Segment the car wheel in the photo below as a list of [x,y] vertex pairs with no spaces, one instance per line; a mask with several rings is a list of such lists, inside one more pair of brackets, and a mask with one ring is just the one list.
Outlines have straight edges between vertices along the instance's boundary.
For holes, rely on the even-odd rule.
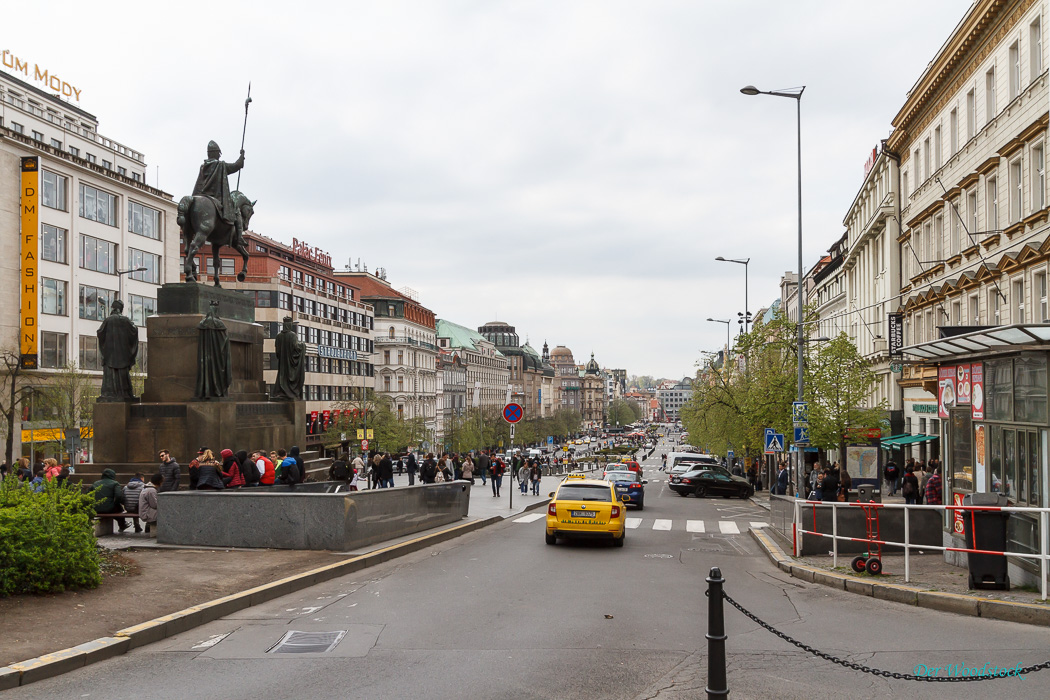
[[750,498],[752,496],[752,492],[749,490],[745,490],[740,493],[740,498],[745,500]]
[[644,510],[644,501],[640,500],[636,503],[638,511]]
[[701,498],[705,497],[706,493],[706,489],[703,485],[696,487],[695,493],[696,497]]
[[545,533],[545,541],[547,545],[552,545],[556,544],[556,534],[551,534]]
[[623,547],[625,542],[625,538],[626,536],[624,532],[624,535],[620,537],[613,540],[614,547]]

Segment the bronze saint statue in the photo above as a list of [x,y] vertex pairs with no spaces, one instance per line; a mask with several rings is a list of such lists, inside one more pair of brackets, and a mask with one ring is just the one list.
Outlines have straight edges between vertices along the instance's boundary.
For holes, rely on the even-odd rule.
[[200,399],[221,398],[226,396],[232,380],[232,372],[230,346],[226,327],[217,316],[218,301],[211,301],[208,313],[198,326],[198,371],[195,398]]
[[131,401],[135,399],[130,379],[130,368],[135,364],[138,348],[138,328],[122,312],[124,307],[123,302],[118,299],[112,303],[111,314],[102,323],[97,332],[99,350],[103,367],[103,379],[100,395],[97,400],[101,402],[118,402]]
[[283,329],[275,338],[275,351],[278,362],[277,376],[272,398],[279,400],[301,400],[303,396],[303,390],[305,379],[305,345],[297,337],[297,325],[289,315],[283,318]]
[[188,283],[197,279],[196,253],[207,243],[211,243],[214,265],[213,284],[218,287],[220,270],[219,251],[222,246],[234,247],[242,255],[243,267],[236,277],[240,282],[246,278],[248,254],[243,235],[253,213],[255,203],[238,191],[229,191],[228,175],[240,171],[244,163],[244,149],[236,162],[228,163],[221,161],[221,151],[215,141],[208,143],[207,158],[201,166],[192,195],[182,198],[179,203],[177,220],[187,244],[184,267],[185,278]]

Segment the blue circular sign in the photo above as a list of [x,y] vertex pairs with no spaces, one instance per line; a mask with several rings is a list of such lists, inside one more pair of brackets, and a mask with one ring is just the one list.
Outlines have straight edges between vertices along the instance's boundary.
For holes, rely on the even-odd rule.
[[503,416],[506,421],[513,424],[519,422],[523,416],[523,410],[520,404],[510,403],[503,408]]

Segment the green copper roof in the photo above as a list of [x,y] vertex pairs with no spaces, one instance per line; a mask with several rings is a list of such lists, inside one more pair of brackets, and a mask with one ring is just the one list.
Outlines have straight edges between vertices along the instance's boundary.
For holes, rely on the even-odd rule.
[[461,348],[469,348],[477,350],[477,341],[487,342],[486,338],[474,330],[454,323],[444,319],[438,318],[436,325],[436,336],[440,338],[449,338],[449,343],[450,349]]

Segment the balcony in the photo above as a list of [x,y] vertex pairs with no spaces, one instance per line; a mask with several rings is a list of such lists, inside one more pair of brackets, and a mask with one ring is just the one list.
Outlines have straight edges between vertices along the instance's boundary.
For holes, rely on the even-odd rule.
[[374,340],[375,345],[391,345],[406,344],[410,346],[417,347],[433,351],[438,350],[434,344],[402,336],[388,337],[390,336],[377,336]]

